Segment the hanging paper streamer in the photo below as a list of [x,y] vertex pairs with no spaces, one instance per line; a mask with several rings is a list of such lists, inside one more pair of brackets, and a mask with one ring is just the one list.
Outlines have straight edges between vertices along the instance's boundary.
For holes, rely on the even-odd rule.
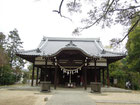
[[68,69],[58,64],[61,69],[63,72],[63,73],[67,73],[67,75],[71,74],[78,73],[78,70],[82,70],[81,69],[84,65],[84,64],[79,67],[75,68],[77,69],[71,69],[73,68]]
[[67,72],[67,75],[69,75],[69,72]]
[[72,71],[72,74],[74,74],[74,71]]

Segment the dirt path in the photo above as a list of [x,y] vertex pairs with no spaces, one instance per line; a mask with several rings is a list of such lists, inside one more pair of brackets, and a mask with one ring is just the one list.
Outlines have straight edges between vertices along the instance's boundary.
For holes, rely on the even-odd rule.
[[[113,92],[103,92],[100,94],[91,93],[82,89],[81,90],[77,89],[64,89],[64,88],[62,89],[52,90],[51,93],[40,93],[39,91],[35,90],[34,91],[16,90],[0,89],[0,105],[95,105],[95,101],[96,103],[96,105],[140,105],[140,91],[133,91],[132,93],[128,93],[118,92],[117,93]],[[44,98],[48,97],[48,101],[44,101]]]
[[89,98],[90,97],[94,100],[96,101],[96,105],[140,105],[140,92],[133,91],[132,93],[122,93],[118,92],[120,93],[110,92],[106,92],[99,94],[89,94]]
[[50,98],[52,95],[43,94],[37,91],[20,91],[14,90],[0,89],[0,105],[45,105],[46,103],[46,101],[44,101],[44,97],[45,99],[46,97]]

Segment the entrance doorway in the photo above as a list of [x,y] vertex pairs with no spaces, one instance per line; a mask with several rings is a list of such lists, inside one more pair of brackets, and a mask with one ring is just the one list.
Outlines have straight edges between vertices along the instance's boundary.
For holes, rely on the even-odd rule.
[[64,85],[67,87],[70,87],[83,86],[83,76],[82,67],[85,65],[84,62],[86,58],[86,57],[81,51],[77,50],[64,50],[60,52],[56,57],[58,61],[57,64],[58,62],[58,67],[60,68],[59,73],[59,84]]
[[79,70],[78,73],[65,73],[67,72],[64,73],[61,69],[59,72],[59,84],[64,86],[67,87],[76,87],[83,86],[83,77],[82,70]]

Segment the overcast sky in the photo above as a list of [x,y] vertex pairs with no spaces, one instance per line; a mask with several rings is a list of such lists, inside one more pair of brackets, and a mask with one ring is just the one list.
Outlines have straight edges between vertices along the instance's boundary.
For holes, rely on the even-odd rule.
[[16,28],[19,32],[19,34],[21,39],[24,43],[23,44],[24,49],[27,50],[36,48],[40,42],[43,37],[43,36],[52,37],[77,37],[100,38],[103,43],[104,46],[109,44],[109,40],[113,38],[119,37],[122,38],[124,33],[124,28],[120,25],[112,26],[114,27],[110,28],[101,29],[101,26],[95,26],[87,30],[84,30],[81,35],[77,36],[72,36],[72,30],[78,26],[78,18],[73,21],[72,22],[67,19],[65,19],[61,17],[56,13],[52,12],[52,10],[58,9],[59,4],[60,0],[40,0],[42,1],[36,0],[0,0],[0,32],[4,32],[6,34],[10,33],[8,32]]

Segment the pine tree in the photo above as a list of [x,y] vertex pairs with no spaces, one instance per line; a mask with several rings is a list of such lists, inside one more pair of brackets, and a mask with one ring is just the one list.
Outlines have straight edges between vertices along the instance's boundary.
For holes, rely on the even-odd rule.
[[20,68],[24,67],[24,63],[25,64],[23,60],[24,59],[19,58],[21,57],[16,56],[16,54],[22,47],[22,43],[23,43],[20,38],[18,33],[17,29],[12,30],[14,31],[10,31],[10,34],[8,35],[7,46],[8,55],[10,59],[10,65],[13,67],[17,67],[18,66]]

